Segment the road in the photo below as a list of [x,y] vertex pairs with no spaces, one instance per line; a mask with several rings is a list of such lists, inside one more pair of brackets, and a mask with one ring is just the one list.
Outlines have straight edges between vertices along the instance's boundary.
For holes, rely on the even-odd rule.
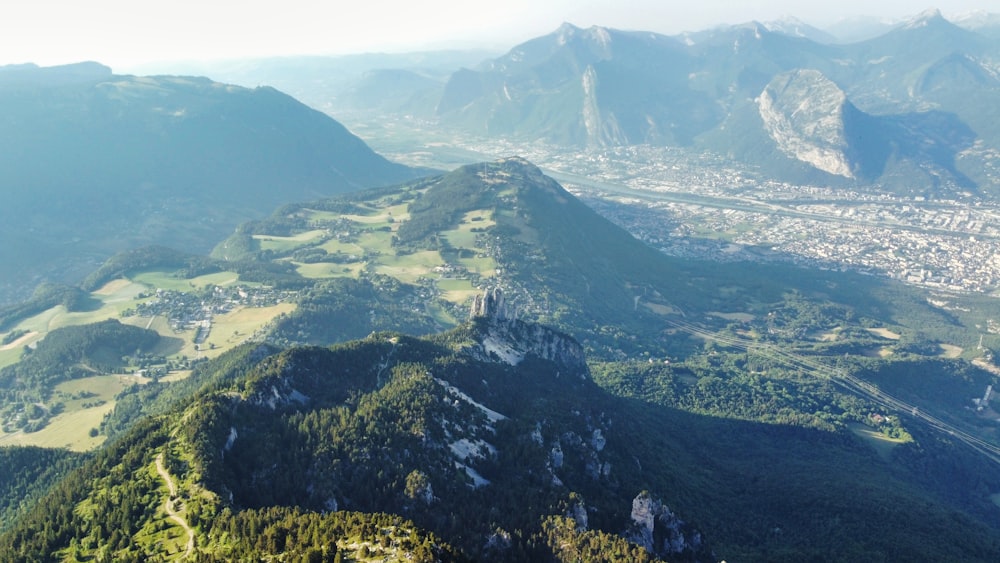
[[962,442],[995,463],[1000,464],[1000,447],[971,434],[884,391],[872,384],[848,373],[846,370],[827,365],[813,358],[798,355],[773,344],[764,344],[752,340],[720,335],[688,322],[676,320],[666,320],[667,324],[679,330],[729,346],[745,350],[752,350],[756,354],[760,354],[811,375],[832,381],[854,394],[867,398],[884,407],[910,416],[934,429]]
[[195,543],[195,535],[194,531],[180,513],[175,509],[174,500],[177,495],[177,488],[175,483],[163,464],[164,453],[157,454],[155,462],[157,471],[160,476],[167,484],[169,490],[169,494],[164,506],[166,512],[169,517],[184,529],[188,536],[185,552],[181,559],[186,559],[193,554]]

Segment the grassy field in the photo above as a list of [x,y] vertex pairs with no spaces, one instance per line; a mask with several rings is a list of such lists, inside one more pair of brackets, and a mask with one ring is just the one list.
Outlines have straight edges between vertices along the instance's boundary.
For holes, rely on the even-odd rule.
[[314,229],[316,230],[307,231],[286,237],[273,235],[253,235],[253,238],[259,241],[262,250],[273,250],[277,252],[287,252],[295,250],[302,247],[313,246],[329,235],[329,232],[325,229]]
[[[49,331],[62,327],[92,323],[112,318],[134,326],[155,330],[161,337],[159,343],[149,352],[153,355],[174,358],[215,357],[243,342],[278,315],[291,312],[296,306],[290,302],[262,308],[240,307],[229,313],[215,316],[209,337],[199,350],[194,343],[195,329],[175,332],[164,316],[121,318],[121,312],[136,305],[145,291],[155,288],[189,291],[209,285],[227,285],[237,282],[238,276],[232,272],[220,272],[186,280],[176,278],[167,273],[150,271],[137,275],[134,280],[122,279],[114,280],[90,294],[99,306],[84,312],[68,312],[64,306],[57,306],[22,321],[11,329],[29,331],[25,335],[0,349],[0,368],[18,362],[24,346],[40,341]],[[53,394],[54,400],[64,403],[64,411],[52,419],[46,427],[35,433],[0,434],[0,445],[22,444],[49,447],[63,447],[79,451],[92,449],[100,444],[104,437],[89,437],[90,429],[98,427],[103,418],[114,406],[114,397],[127,385],[144,382],[140,377],[107,375],[70,381],[57,386]],[[185,377],[189,373],[174,373],[167,380],[174,380]],[[71,398],[83,391],[94,395],[84,398]]]
[[91,295],[105,303],[110,303],[133,300],[144,291],[148,289],[148,287],[140,283],[124,278],[120,278],[111,281],[95,291]]
[[[422,279],[433,279],[447,301],[460,304],[465,303],[480,291],[469,280],[447,277],[434,269],[450,264],[482,277],[496,276],[497,263],[476,243],[479,231],[496,225],[492,209],[483,209],[466,212],[457,228],[442,233],[447,244],[446,251],[426,250],[398,255],[392,244],[393,233],[409,216],[405,202],[386,209],[374,207],[355,213],[342,215],[330,212],[309,210],[309,219],[315,222],[331,222],[346,219],[354,224],[351,238],[320,240],[316,235],[320,230],[307,231],[290,237],[255,235],[259,240],[307,246],[309,241],[330,254],[357,258],[350,262],[294,263],[299,274],[306,278],[315,279],[338,277],[356,277],[369,267],[379,274],[391,276],[405,283],[415,283]],[[438,321],[451,326],[455,321],[445,309],[438,307],[432,313]]]
[[[209,357],[214,357],[245,341],[267,323],[282,313],[289,313],[295,309],[295,305],[290,303],[282,303],[274,306],[259,308],[239,308],[229,313],[214,317],[210,335],[201,347],[200,354]],[[187,339],[181,352],[186,354],[190,357],[197,356],[200,352],[194,349],[192,339]]]
[[[129,385],[142,384],[149,380],[134,376],[112,375],[101,375],[64,382],[55,387],[54,399],[64,403],[65,411],[51,419],[48,425],[40,431],[32,433],[17,432],[8,434],[0,433],[0,446],[23,445],[58,448],[65,448],[75,451],[87,451],[100,445],[105,438],[101,435],[90,437],[90,429],[99,427],[105,415],[114,408],[115,396]],[[72,398],[82,392],[93,394],[84,398]]]
[[446,263],[438,251],[429,250],[399,255],[387,254],[380,255],[376,262],[376,271],[396,278],[407,283],[415,283],[419,278],[432,275],[435,267],[442,266]]
[[344,242],[334,239],[330,239],[317,247],[324,250],[331,254],[335,254],[354,255],[360,258],[366,250],[358,244],[351,242]]
[[[41,339],[43,335],[36,331],[30,331],[6,345],[0,346],[0,368],[13,364],[19,361],[22,353],[23,347],[31,344]],[[2,337],[10,333],[3,333]]]
[[[226,286],[233,285],[239,281],[238,273],[226,271],[208,274],[189,279],[176,278],[172,273],[164,271],[150,271],[135,274],[132,279],[136,283],[142,284],[150,288],[188,292],[211,285]],[[257,284],[241,282],[245,285],[252,286]]]
[[451,245],[456,248],[477,249],[476,238],[478,233],[473,231],[474,228],[478,230],[492,227],[496,224],[491,210],[477,210],[466,213],[457,229],[446,231],[442,233]]
[[384,255],[394,254],[395,251],[392,246],[391,239],[391,233],[384,231],[369,231],[359,235],[357,244],[366,249]]
[[[115,280],[90,295],[102,305],[94,310],[86,311],[70,312],[62,307],[57,307],[42,314],[42,318],[46,319],[46,330],[50,331],[57,328],[68,326],[76,326],[98,322],[108,319],[120,317],[123,311],[135,305],[140,294],[149,289],[147,286],[126,280]],[[52,315],[46,316],[50,311]]]
[[874,448],[880,457],[887,462],[891,462],[892,458],[891,454],[893,449],[900,444],[905,442],[902,440],[891,438],[882,433],[861,424],[850,424],[849,427],[854,434],[860,437],[867,443]]
[[949,344],[939,344],[942,351],[941,356],[945,358],[953,359],[961,357],[964,351],[963,348]]
[[447,279],[438,280],[437,285],[444,299],[455,304],[463,304],[472,299],[482,291],[474,286],[470,280],[464,279]]
[[345,263],[334,263],[322,262],[307,264],[295,262],[296,270],[301,276],[311,279],[321,279],[343,277],[357,278],[364,267],[364,263],[360,262]]

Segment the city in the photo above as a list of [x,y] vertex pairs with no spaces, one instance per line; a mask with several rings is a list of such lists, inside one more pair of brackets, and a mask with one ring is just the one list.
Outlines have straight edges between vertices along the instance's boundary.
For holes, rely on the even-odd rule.
[[[718,156],[690,153],[682,149],[647,146],[609,147],[568,151],[538,142],[520,143],[508,140],[453,138],[454,144],[480,157],[522,156],[537,165],[594,208],[642,240],[671,255],[718,260],[784,261],[828,269],[847,269],[878,275],[933,289],[992,294],[1000,283],[1000,206],[968,193],[960,200],[930,200],[903,197],[868,186],[862,191],[816,186],[801,186],[770,181],[753,169]],[[417,153],[393,155],[397,159],[430,166],[441,166],[436,145],[429,145]],[[441,154],[454,160],[454,149]]]

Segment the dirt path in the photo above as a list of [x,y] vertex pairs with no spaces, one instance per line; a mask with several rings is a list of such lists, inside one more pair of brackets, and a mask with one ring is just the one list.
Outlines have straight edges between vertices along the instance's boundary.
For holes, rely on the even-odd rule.
[[163,452],[156,457],[156,469],[159,474],[167,484],[169,491],[169,496],[164,505],[165,510],[169,517],[173,520],[185,530],[188,536],[188,541],[186,545],[186,549],[182,559],[185,559],[191,556],[194,550],[195,539],[194,530],[189,526],[187,522],[174,508],[174,499],[177,494],[177,488],[172,478],[166,470],[163,463]]

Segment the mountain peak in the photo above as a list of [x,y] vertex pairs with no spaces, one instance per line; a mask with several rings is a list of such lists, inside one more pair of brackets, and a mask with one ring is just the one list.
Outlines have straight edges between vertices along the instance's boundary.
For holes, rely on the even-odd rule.
[[771,32],[767,25],[755,20],[752,20],[747,22],[733,26],[731,29],[742,32],[749,33],[753,33],[755,39],[760,40],[764,34]]
[[567,22],[565,22],[558,28],[554,34],[557,44],[561,46],[569,44],[573,40],[583,41],[586,44],[595,44],[602,48],[607,48],[611,41],[611,34],[609,29],[601,26],[592,26],[585,30]]
[[762,23],[769,32],[783,34],[792,37],[796,37],[808,39],[820,43],[832,43],[837,40],[834,36],[815,27],[793,16],[787,15],[774,20]]
[[563,22],[555,32],[557,40],[559,44],[565,44],[568,40],[571,37],[582,31],[580,28],[568,22]]
[[963,28],[973,30],[981,30],[984,28],[992,27],[1000,25],[1000,14],[991,12],[984,10],[976,10],[957,14],[950,14],[947,19],[956,25]]
[[20,85],[29,85],[33,87],[49,87],[54,85],[90,82],[107,79],[113,76],[111,68],[93,61],[82,62],[53,66],[42,67],[32,63],[13,65],[0,66],[0,86],[15,84]]
[[937,24],[941,22],[946,22],[939,9],[935,8],[930,8],[905,21],[902,27],[905,29],[915,29],[928,26],[933,24]]

